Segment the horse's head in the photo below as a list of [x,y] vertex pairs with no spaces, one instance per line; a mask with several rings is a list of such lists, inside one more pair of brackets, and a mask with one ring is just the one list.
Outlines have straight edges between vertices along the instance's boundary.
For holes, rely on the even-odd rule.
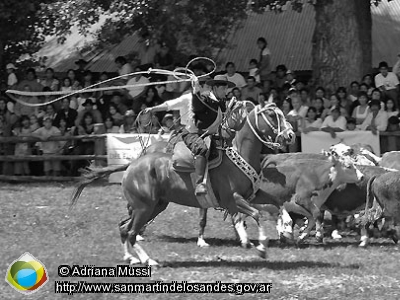
[[260,142],[270,148],[282,148],[295,142],[295,138],[296,136],[290,123],[285,118],[283,113],[273,102],[262,107],[258,105],[247,115],[247,123],[254,134]]

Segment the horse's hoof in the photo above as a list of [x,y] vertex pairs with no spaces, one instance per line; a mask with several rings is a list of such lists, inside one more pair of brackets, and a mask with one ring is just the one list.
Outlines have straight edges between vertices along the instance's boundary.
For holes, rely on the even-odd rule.
[[285,232],[284,232],[280,235],[282,236],[288,240],[292,240],[292,241],[294,240],[294,236],[293,233]]
[[144,240],[144,239],[141,235],[137,235],[136,238],[136,242],[139,242]]
[[263,258],[261,259],[266,259],[267,255],[266,250],[263,246],[260,245],[256,247],[257,252],[259,257]]
[[203,248],[211,246],[203,240],[198,240],[197,245],[197,246]]
[[368,242],[366,241],[362,241],[361,243],[360,241],[359,247],[362,248],[366,248],[368,244]]
[[146,262],[145,264],[149,266],[154,267],[161,266],[154,260],[149,258]]
[[253,247],[254,245],[253,243],[249,242],[245,243],[247,242],[243,243],[241,243],[241,247],[245,249],[249,249]]
[[129,262],[130,265],[137,265],[141,263],[140,260],[135,257],[132,256],[127,258],[124,257],[124,260],[128,262]]

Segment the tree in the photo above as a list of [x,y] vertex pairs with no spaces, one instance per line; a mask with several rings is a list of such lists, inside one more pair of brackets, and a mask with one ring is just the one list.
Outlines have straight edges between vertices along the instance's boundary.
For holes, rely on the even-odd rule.
[[352,80],[360,80],[362,76],[372,71],[372,28],[371,5],[378,5],[383,0],[311,0],[307,1],[297,0],[293,0],[289,1],[283,0],[276,1],[272,0],[260,0],[255,2],[254,9],[259,10],[266,7],[277,12],[282,12],[282,6],[290,2],[293,10],[300,12],[305,2],[314,5],[316,22],[315,29],[313,36],[312,55],[312,62],[313,76],[317,84],[333,90],[340,86],[347,86]]

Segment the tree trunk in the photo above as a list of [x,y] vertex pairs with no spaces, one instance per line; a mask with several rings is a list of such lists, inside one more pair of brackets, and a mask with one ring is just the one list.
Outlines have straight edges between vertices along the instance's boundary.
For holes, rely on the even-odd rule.
[[362,0],[317,0],[315,5],[316,17],[316,25],[313,37],[312,59],[313,61],[313,76],[318,84],[333,92],[340,86],[348,87],[352,81],[360,81],[362,76],[372,71],[372,20],[370,6],[370,1]]

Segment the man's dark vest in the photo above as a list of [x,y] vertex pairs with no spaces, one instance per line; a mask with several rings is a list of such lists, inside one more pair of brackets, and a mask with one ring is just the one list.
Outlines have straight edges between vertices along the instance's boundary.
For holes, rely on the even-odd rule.
[[193,94],[192,103],[192,109],[194,114],[195,122],[196,127],[201,130],[207,129],[211,125],[212,125],[216,118],[218,114],[218,108],[221,108],[221,112],[225,112],[226,108],[225,101],[215,101],[208,97],[204,97],[200,100],[199,96],[197,94]]

